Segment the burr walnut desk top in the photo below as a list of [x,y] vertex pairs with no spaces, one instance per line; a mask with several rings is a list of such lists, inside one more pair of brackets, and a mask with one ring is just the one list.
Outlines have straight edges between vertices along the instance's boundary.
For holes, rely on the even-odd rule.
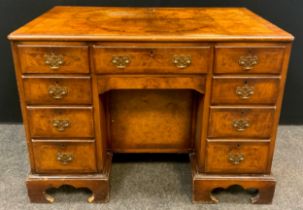
[[27,181],[28,194],[32,202],[51,202],[55,199],[44,192],[49,188],[56,188],[62,185],[71,185],[77,188],[88,188],[93,192],[88,202],[109,201],[109,178],[112,156],[116,153],[189,153],[192,165],[193,201],[200,202],[214,203],[218,200],[211,194],[214,189],[238,185],[246,189],[256,189],[258,193],[252,199],[252,203],[270,203],[274,194],[275,180],[271,174],[271,166],[292,40],[291,35],[244,8],[128,8],[94,7],[59,7],[52,9],[9,35],[13,53],[21,106],[27,139],[31,171]]

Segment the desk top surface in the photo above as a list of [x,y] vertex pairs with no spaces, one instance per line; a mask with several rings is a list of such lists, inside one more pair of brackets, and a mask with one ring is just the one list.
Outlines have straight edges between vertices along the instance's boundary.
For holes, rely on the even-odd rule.
[[83,7],[57,6],[32,21],[9,35],[9,39],[14,40],[42,40],[87,41],[246,41],[290,41],[294,38],[288,33],[244,8],[149,8]]

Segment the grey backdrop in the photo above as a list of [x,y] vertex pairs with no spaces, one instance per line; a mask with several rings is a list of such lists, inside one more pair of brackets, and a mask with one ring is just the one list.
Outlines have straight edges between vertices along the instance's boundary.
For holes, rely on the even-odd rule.
[[220,1],[210,0],[140,0],[47,0],[0,0],[0,94],[0,122],[21,122],[21,117],[18,98],[9,43],[6,38],[7,34],[39,15],[52,7],[56,5],[73,5],[112,6],[177,6],[209,6],[228,7],[232,6],[241,7],[246,7],[281,27],[296,36],[296,40],[294,44],[286,88],[281,119],[281,123],[286,124],[303,124],[303,90],[303,20],[303,0],[241,0],[237,1],[225,0]]

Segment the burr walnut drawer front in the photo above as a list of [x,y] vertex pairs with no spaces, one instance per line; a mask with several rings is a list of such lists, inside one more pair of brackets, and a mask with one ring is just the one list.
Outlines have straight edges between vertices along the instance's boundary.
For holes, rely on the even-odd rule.
[[279,77],[272,78],[262,77],[214,77],[212,87],[212,98],[211,100],[212,104],[275,104],[279,93],[279,87],[280,81]]
[[215,68],[214,72],[220,74],[226,73],[233,74],[240,74],[238,73],[249,74],[265,73],[272,74],[279,74],[281,71],[285,48],[283,45],[248,45],[250,44],[245,45],[237,44],[238,45],[228,44],[223,44],[221,45],[217,45],[215,51]]
[[38,76],[22,76],[23,80],[25,100],[27,104],[91,104],[92,97],[91,90],[91,81],[90,77],[82,76],[65,77],[59,76],[44,77]]
[[33,44],[35,45],[27,44],[19,44],[18,47],[19,58],[21,69],[23,73],[89,73],[88,46],[81,44],[66,44],[52,44]]
[[60,173],[81,173],[96,172],[96,166],[95,145],[94,141],[82,141],[74,142],[58,141],[54,142],[50,141],[38,141],[34,140],[32,143],[34,157],[35,167],[37,173],[49,173],[53,172]]
[[29,120],[30,132],[33,138],[87,138],[94,137],[93,114],[93,109],[90,107],[32,107],[28,107],[28,114]]
[[256,107],[252,108],[248,107],[211,107],[210,112],[210,119],[208,129],[208,137],[211,138],[268,138],[271,136],[274,119],[275,108],[271,107]]
[[268,160],[269,144],[266,142],[258,142],[260,143],[252,142],[208,142],[207,146],[206,163],[206,172],[209,173],[263,173],[267,170]]
[[174,73],[182,74],[185,73],[204,73],[208,71],[211,61],[211,51],[210,46],[206,45],[172,46],[173,45],[165,46],[135,45],[136,46],[128,45],[124,46],[118,45],[95,45],[93,52],[94,52],[93,56],[96,72],[101,74],[116,73]]

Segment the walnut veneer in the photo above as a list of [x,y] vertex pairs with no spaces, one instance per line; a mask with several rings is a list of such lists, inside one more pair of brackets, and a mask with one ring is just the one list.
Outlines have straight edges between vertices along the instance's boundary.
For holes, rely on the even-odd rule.
[[132,8],[88,7],[56,7],[9,35],[11,42],[29,154],[31,172],[27,180],[28,195],[32,202],[51,202],[55,199],[45,193],[48,188],[56,188],[62,185],[71,185],[77,188],[89,188],[92,192],[89,202],[109,201],[109,178],[112,154],[119,153],[190,153],[192,166],[193,201],[197,202],[214,203],[218,200],[211,194],[215,188],[227,188],[233,185],[240,185],[245,189],[258,189],[258,195],[252,198],[252,203],[270,203],[274,194],[275,180],[271,174],[271,167],[285,81],[293,37],[287,33],[244,8]]

